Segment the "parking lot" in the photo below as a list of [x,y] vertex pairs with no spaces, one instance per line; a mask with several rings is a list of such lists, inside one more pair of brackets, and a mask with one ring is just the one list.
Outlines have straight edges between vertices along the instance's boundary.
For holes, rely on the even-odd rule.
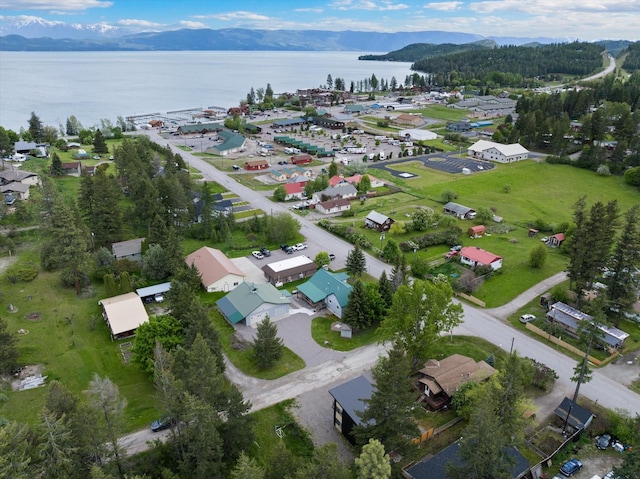
[[460,158],[452,154],[446,154],[438,153],[433,154],[387,161],[383,163],[373,163],[369,165],[370,168],[381,169],[387,171],[394,176],[401,177],[403,170],[388,167],[391,165],[400,165],[404,163],[419,161],[423,163],[426,167],[453,174],[465,173],[464,168],[468,170],[467,174],[472,173],[477,173],[495,168],[494,164],[489,162],[467,158]]

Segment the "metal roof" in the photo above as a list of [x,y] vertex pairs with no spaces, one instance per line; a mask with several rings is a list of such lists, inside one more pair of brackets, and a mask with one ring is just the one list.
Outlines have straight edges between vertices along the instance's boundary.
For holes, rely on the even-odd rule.
[[343,409],[357,426],[361,424],[361,420],[358,413],[366,410],[367,404],[363,401],[371,399],[374,389],[370,382],[365,377],[361,375],[341,385],[329,390],[329,394],[341,405]]
[[157,294],[161,294],[165,293],[169,291],[171,287],[171,282],[167,282],[159,284],[143,288],[140,288],[135,291],[137,295],[142,298],[150,296],[153,296]]

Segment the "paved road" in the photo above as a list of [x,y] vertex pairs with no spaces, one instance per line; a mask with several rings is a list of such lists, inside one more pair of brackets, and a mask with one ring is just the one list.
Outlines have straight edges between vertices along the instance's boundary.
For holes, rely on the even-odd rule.
[[[319,354],[325,356],[328,360],[273,381],[262,380],[246,376],[228,361],[226,374],[241,390],[245,398],[251,401],[253,410],[261,409],[290,398],[295,398],[307,393],[316,392],[319,401],[325,402],[327,386],[338,381],[343,382],[363,373],[374,365],[378,357],[386,351],[384,346],[375,344],[364,347],[348,353],[338,353],[338,357],[329,358],[334,354],[322,352],[323,348],[318,345],[313,346]],[[560,376],[553,394],[549,400],[549,408],[564,396],[572,396],[575,385],[570,381],[576,362],[563,354],[535,340],[513,328],[502,319],[528,301],[564,279],[561,273],[530,289],[509,304],[491,311],[484,311],[464,304],[464,322],[454,333],[480,337],[507,351],[512,347],[522,356],[528,356],[544,363],[555,369]],[[640,396],[600,371],[594,371],[592,382],[582,385],[581,394],[609,408],[624,408],[633,414],[640,414]],[[262,194],[237,183],[201,159],[188,154],[190,164],[199,169],[205,178],[215,180],[229,190],[238,194],[248,201],[263,207],[265,199]],[[303,233],[309,242],[324,248],[330,247],[336,254],[345,257],[352,246],[300,217]],[[141,431],[123,438],[131,452],[143,450],[149,437],[149,431]],[[367,259],[370,273],[376,276],[389,267],[370,255]],[[297,334],[310,335],[310,328],[305,320]],[[273,203],[268,206],[275,211],[287,211],[280,205]],[[166,143],[152,131],[151,138],[161,144]],[[311,342],[304,341],[305,348],[311,347]],[[317,354],[313,350],[305,354]]]

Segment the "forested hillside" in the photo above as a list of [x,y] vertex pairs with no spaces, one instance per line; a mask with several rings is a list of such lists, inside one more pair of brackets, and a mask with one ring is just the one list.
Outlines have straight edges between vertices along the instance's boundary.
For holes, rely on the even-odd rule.
[[626,55],[623,66],[624,69],[630,73],[640,70],[640,42],[636,42],[629,45],[627,49],[623,54]]
[[462,52],[416,61],[411,68],[418,71],[427,72],[437,79],[437,85],[452,86],[473,83],[491,83],[501,87],[517,87],[529,84],[532,79],[539,77],[551,79],[556,75],[575,75],[584,76],[590,74],[602,66],[602,53],[605,47],[591,43],[575,42],[564,44],[555,44],[536,47],[525,47],[507,46],[489,50],[477,50]]
[[402,62],[414,62],[418,60],[443,55],[472,50],[496,48],[498,44],[492,40],[480,40],[480,41],[463,44],[458,44],[446,43],[442,44],[420,43],[411,44],[399,50],[393,51],[383,55],[363,55],[358,57],[359,60],[393,61]]

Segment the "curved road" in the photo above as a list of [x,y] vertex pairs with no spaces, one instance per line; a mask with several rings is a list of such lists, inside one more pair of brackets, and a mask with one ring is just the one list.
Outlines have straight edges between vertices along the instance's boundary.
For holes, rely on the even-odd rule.
[[[549,397],[549,408],[558,403],[565,395],[572,397],[575,386],[570,380],[577,361],[511,327],[504,319],[523,305],[566,278],[565,273],[559,273],[535,286],[506,305],[492,310],[482,310],[463,303],[464,323],[454,330],[455,334],[478,336],[507,351],[512,347],[522,356],[528,356],[548,365],[558,372],[559,378],[553,393]],[[324,401],[327,386],[337,380],[346,381],[371,368],[386,348],[381,345],[370,345],[345,354],[340,358],[298,371],[273,381],[260,380],[243,374],[228,361],[226,373],[230,380],[238,385],[246,399],[251,401],[253,410],[261,409],[311,391],[318,390],[320,400]],[[640,414],[640,396],[622,384],[608,377],[600,370],[595,370],[591,381],[580,388],[582,395],[608,408],[626,409],[632,414]],[[270,201],[261,193],[239,184],[201,158],[171,146],[173,151],[188,157],[189,163],[199,170],[205,179],[216,181],[230,191],[266,211],[289,212],[284,206]],[[301,231],[308,243],[324,250],[330,248],[342,262],[353,246],[303,218],[298,218],[301,224]],[[147,449],[146,442],[168,436],[144,430],[122,437],[122,443],[130,454]],[[368,272],[377,278],[385,270],[389,272],[388,265],[367,254]],[[154,131],[147,131],[152,140],[163,146],[168,143]],[[615,67],[614,59],[608,69],[610,73]]]

